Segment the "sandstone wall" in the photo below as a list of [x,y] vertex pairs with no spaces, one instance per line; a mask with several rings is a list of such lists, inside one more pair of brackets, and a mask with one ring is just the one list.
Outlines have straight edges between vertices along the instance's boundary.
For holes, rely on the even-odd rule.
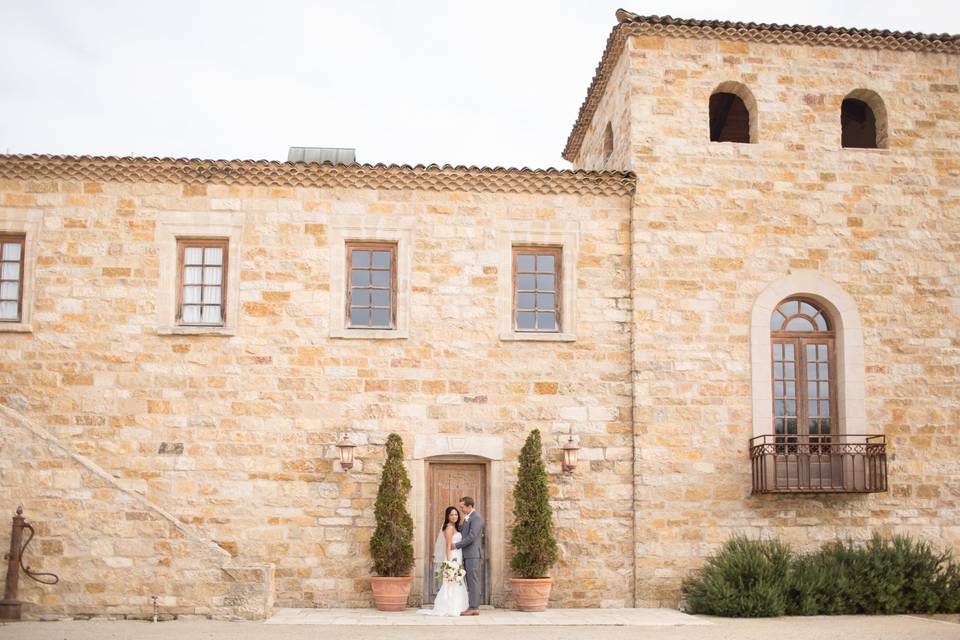
[[[637,548],[639,604],[676,603],[680,580],[733,532],[780,537],[803,548],[838,538],[865,538],[873,531],[909,533],[960,549],[960,444],[956,432],[960,411],[960,259],[960,163],[960,102],[956,57],[921,53],[773,45],[711,40],[634,37],[630,46],[633,161],[638,185],[633,213],[635,418],[637,457]],[[751,436],[751,308],[761,291],[793,270],[811,270],[836,283],[853,298],[863,321],[867,431],[888,437],[890,492],[870,495],[752,497],[748,440]],[[759,144],[709,143],[708,96],[721,82],[740,81],[753,92],[759,107]],[[885,100],[890,126],[889,150],[840,149],[840,102],[858,87],[874,90]]]
[[[33,333],[0,334],[0,403],[18,407],[55,436],[242,561],[275,564],[277,606],[366,606],[370,603],[368,541],[373,525],[373,504],[387,433],[401,433],[409,457],[417,438],[482,435],[502,440],[504,512],[509,518],[516,457],[527,433],[536,426],[545,433],[563,560],[554,573],[556,606],[623,606],[632,603],[632,448],[629,331],[629,197],[346,188],[298,188],[54,180],[0,180],[0,213],[41,212]],[[229,258],[240,261],[239,318],[233,335],[159,335],[161,222],[173,218],[197,222],[213,216],[242,227],[242,248]],[[338,314],[343,300],[330,300],[333,228],[369,228],[406,227],[412,240],[408,338],[397,341],[330,338],[331,304]],[[577,238],[575,342],[501,341],[498,295],[502,229],[561,229]],[[105,508],[80,477],[63,490],[90,491],[91,500],[65,500],[40,537],[70,536],[62,529]],[[570,430],[580,439],[583,460],[574,478],[561,477],[559,444]],[[43,512],[26,491],[32,471],[4,477],[4,495],[22,499],[28,514]],[[354,471],[342,473],[332,445],[346,431],[360,444]],[[505,523],[487,520],[503,540]],[[502,585],[493,585],[498,598],[509,598]],[[26,450],[28,469],[40,463]]]
[[[633,151],[630,127],[632,119],[636,116],[632,112],[633,105],[630,99],[631,77],[630,56],[623,54],[614,66],[607,84],[587,128],[578,154],[573,163],[576,169],[597,170],[628,170],[632,163]],[[605,132],[609,123],[613,133],[613,149],[611,154],[607,155],[604,148]]]

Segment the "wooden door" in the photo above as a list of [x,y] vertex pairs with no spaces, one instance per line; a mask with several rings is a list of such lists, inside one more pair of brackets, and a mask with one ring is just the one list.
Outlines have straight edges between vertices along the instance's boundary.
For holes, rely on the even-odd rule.
[[[490,527],[487,510],[486,465],[477,463],[430,463],[428,475],[427,518],[426,526],[428,547],[426,574],[428,578],[427,601],[432,602],[439,588],[439,583],[434,577],[437,569],[434,565],[434,544],[441,526],[445,510],[449,506],[459,507],[459,500],[465,496],[473,497],[476,502],[475,508],[486,520],[485,531]],[[489,580],[485,536],[482,554],[485,567],[481,603],[486,603],[487,581]]]

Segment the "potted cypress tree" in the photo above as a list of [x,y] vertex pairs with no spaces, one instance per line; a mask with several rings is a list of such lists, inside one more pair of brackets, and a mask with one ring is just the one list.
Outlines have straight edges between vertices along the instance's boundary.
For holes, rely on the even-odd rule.
[[520,453],[518,479],[514,491],[514,522],[511,534],[511,542],[514,552],[511,562],[511,569],[516,577],[511,578],[511,585],[519,609],[523,611],[542,611],[546,609],[553,580],[546,574],[559,556],[554,529],[552,509],[549,503],[547,479],[543,457],[540,431],[535,429],[529,435]]
[[376,527],[370,541],[370,550],[376,575],[371,577],[371,585],[377,609],[383,611],[401,611],[405,609],[412,582],[410,571],[414,563],[413,539],[413,520],[407,509],[407,497],[412,486],[403,463],[403,444],[399,435],[391,432],[386,441],[387,456],[382,472],[375,507]]

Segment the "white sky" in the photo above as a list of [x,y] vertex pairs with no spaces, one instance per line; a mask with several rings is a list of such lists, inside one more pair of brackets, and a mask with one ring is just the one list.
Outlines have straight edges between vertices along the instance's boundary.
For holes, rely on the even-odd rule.
[[355,146],[359,162],[463,164],[496,166],[567,167],[560,154],[621,6],[636,13],[681,17],[960,33],[960,2],[905,1],[688,1],[658,2],[589,0],[448,2],[338,2],[161,0],[152,2],[106,1],[0,0],[0,152],[264,159],[285,160],[288,146]]

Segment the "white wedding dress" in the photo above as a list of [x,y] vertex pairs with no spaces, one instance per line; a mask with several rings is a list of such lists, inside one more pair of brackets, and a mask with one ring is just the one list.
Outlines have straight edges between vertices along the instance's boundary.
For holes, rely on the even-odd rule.
[[[442,582],[441,587],[435,599],[433,609],[421,609],[420,613],[435,616],[458,616],[469,607],[467,588],[464,581],[463,585],[456,582]],[[446,543],[442,530],[434,544],[434,571],[438,570],[446,558]],[[454,548],[451,552],[451,559],[456,559],[463,565],[462,550]],[[460,541],[463,536],[457,531],[452,538],[454,544]]]

